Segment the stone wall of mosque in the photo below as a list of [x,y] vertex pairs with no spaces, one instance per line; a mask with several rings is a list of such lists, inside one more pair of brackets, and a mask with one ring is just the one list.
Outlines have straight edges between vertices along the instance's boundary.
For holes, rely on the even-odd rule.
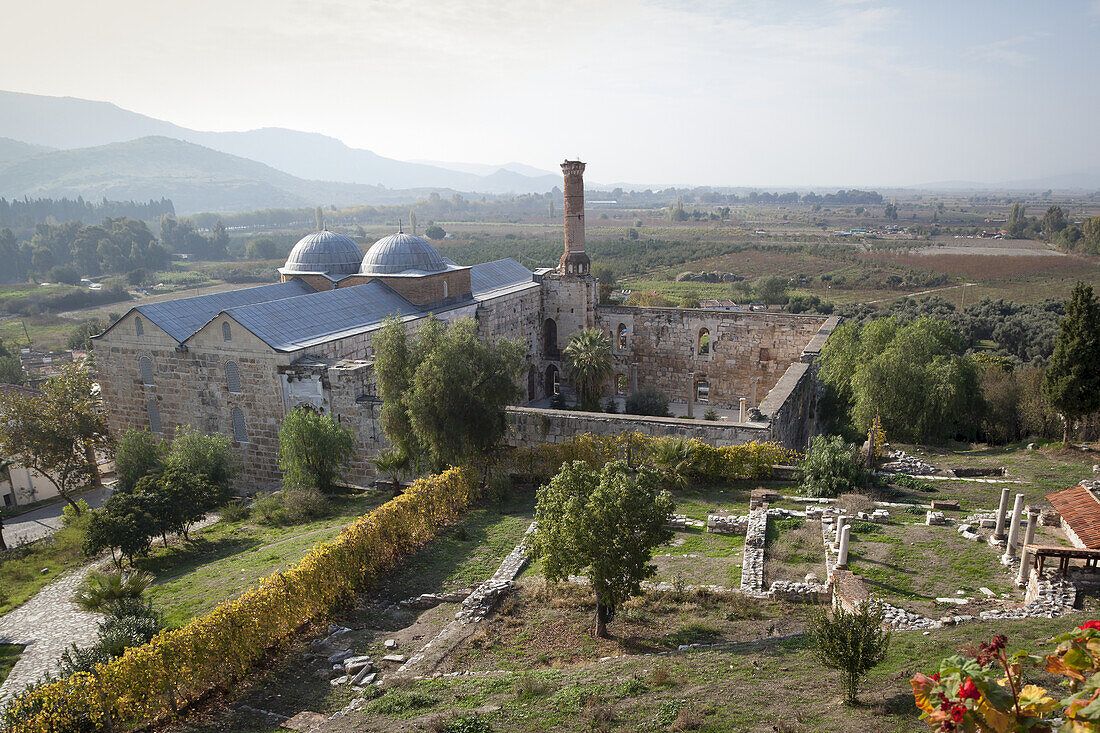
[[835,325],[835,320],[826,317],[770,313],[720,311],[697,309],[645,308],[618,306],[601,306],[596,309],[597,326],[611,337],[615,373],[608,390],[630,393],[634,370],[638,387],[654,386],[675,402],[687,402],[694,386],[696,400],[717,408],[738,409],[740,398],[745,398],[749,407],[758,406],[791,365],[802,360],[808,346],[818,333]]

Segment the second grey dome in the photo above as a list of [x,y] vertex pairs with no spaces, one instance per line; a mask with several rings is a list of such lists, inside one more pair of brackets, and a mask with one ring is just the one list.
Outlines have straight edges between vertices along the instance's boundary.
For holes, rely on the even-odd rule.
[[321,272],[333,276],[343,276],[357,273],[363,254],[361,249],[350,237],[334,232],[325,230],[305,235],[291,250],[283,269],[290,272]]
[[359,273],[366,275],[389,275],[402,273],[410,270],[428,273],[442,272],[449,269],[439,253],[426,239],[410,234],[400,232],[380,239],[370,247],[363,258]]

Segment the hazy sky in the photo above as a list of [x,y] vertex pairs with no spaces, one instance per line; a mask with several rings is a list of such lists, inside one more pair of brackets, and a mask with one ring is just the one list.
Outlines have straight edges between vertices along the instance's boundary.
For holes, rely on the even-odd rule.
[[586,159],[593,180],[740,185],[903,185],[955,179],[995,182],[1100,167],[1100,0],[964,0],[687,2],[611,0],[174,0],[22,0],[3,9],[7,32],[0,48],[0,89],[102,100],[188,127],[218,131],[276,126],[321,132],[389,157],[499,163],[515,160],[550,169],[565,156]]

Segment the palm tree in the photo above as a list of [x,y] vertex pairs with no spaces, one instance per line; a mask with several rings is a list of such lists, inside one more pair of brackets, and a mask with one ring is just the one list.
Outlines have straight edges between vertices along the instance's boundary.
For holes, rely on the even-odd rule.
[[372,462],[379,470],[389,475],[393,488],[393,492],[395,497],[401,493],[401,478],[411,467],[411,458],[405,451],[398,449],[383,450]]
[[610,339],[599,329],[583,329],[573,335],[564,351],[566,370],[576,386],[582,407],[591,410],[597,409],[603,388],[613,371],[612,365]]
[[120,572],[108,573],[93,571],[88,574],[86,581],[73,595],[72,601],[82,609],[94,612],[101,612],[110,602],[126,598],[140,598],[154,579],[151,574],[142,572],[133,572],[124,575]]
[[658,442],[654,448],[653,459],[661,473],[664,481],[668,487],[683,490],[688,488],[691,470],[695,455],[694,448],[690,442],[683,439],[667,439]]

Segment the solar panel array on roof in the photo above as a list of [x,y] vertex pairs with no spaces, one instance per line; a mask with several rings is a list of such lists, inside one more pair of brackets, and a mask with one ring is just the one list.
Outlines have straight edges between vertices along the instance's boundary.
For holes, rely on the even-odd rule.
[[222,311],[230,308],[315,293],[315,289],[302,281],[296,279],[287,282],[204,295],[137,306],[137,310],[179,342],[183,342]]
[[226,313],[274,349],[282,351],[292,351],[369,330],[393,315],[405,316],[427,314],[425,310],[411,303],[380,281],[374,280],[362,285],[227,309]]
[[533,275],[531,271],[510,257],[492,262],[475,265],[470,269],[471,286],[472,292],[476,295],[482,293],[533,283]]

